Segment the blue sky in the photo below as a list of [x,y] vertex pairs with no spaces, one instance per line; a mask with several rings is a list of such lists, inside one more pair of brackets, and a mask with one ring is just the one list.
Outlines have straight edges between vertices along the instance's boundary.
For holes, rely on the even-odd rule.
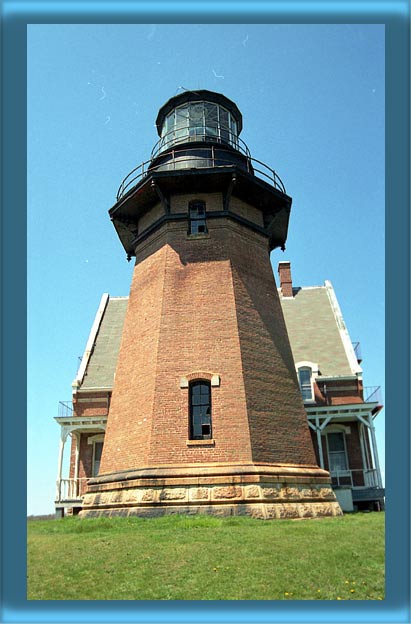
[[[274,270],[281,260],[291,260],[294,285],[322,285],[327,278],[333,283],[352,341],[361,341],[365,386],[384,385],[384,27],[380,25],[283,25],[217,24],[55,25],[29,25],[28,31],[28,514],[53,513],[59,437],[59,426],[54,422],[59,400],[71,400],[71,387],[102,293],[128,295],[132,271],[106,212],[115,202],[117,187],[130,170],[147,158],[158,137],[154,124],[159,107],[183,88],[217,90],[235,101],[243,114],[243,138],[254,156],[277,170],[293,200],[286,252],[272,252]],[[381,466],[384,471],[384,410],[376,421]]]

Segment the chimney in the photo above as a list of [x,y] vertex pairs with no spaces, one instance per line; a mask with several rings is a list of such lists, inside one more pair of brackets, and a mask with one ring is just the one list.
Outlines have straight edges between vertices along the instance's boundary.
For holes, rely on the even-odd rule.
[[278,271],[279,275],[281,292],[283,297],[293,297],[292,281],[291,272],[291,263],[288,261],[282,261],[284,262],[279,262],[278,267]]

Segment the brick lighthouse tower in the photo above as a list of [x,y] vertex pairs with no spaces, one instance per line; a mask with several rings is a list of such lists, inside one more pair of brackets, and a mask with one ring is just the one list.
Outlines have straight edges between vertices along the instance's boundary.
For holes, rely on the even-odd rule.
[[149,164],[131,172],[123,182],[110,216],[128,257],[135,257],[135,265],[119,354],[99,475],[90,480],[81,516],[181,513],[246,514],[264,518],[309,517],[341,514],[327,472],[317,467],[269,256],[272,249],[285,246],[291,201],[275,172],[252,157],[239,137],[243,118],[235,103],[219,93],[202,90],[184,92],[170,99],[159,111],[156,123],[160,139],[153,150]]

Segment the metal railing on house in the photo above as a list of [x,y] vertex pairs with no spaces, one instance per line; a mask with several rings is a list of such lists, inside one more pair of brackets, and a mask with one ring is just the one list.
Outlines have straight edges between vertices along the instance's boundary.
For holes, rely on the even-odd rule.
[[364,401],[367,402],[376,402],[380,405],[382,405],[382,398],[381,387],[379,386],[373,386],[371,387],[364,387],[363,390]]
[[75,478],[67,479],[61,479],[57,481],[56,496],[56,501],[54,502],[60,503],[81,500],[82,496],[84,493],[88,479],[86,478],[81,478],[73,479]]
[[360,469],[356,469],[352,470],[332,470],[330,473],[333,486],[342,487],[378,487],[378,482],[377,471],[374,469],[368,469],[364,470]]
[[59,401],[58,410],[58,417],[71,417],[73,414],[73,405],[72,401]]
[[362,361],[362,355],[360,342],[352,342],[352,343],[357,360],[360,364]]

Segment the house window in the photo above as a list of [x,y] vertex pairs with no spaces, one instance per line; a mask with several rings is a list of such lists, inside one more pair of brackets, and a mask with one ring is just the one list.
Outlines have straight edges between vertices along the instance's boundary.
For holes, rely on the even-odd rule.
[[340,473],[348,470],[348,464],[345,441],[345,437],[343,432],[331,432],[327,434],[327,440],[329,464],[329,469],[331,473]]
[[203,380],[198,380],[190,383],[189,388],[190,416],[190,439],[195,440],[208,439],[212,439],[211,414],[211,386],[210,382]]
[[97,476],[99,472],[100,466],[103,447],[103,442],[99,442],[97,441],[93,443],[93,454],[92,475],[93,477]]
[[298,369],[298,375],[299,383],[303,400],[304,401],[309,401],[313,400],[313,391],[311,379],[312,374],[312,370],[307,367],[303,367]]
[[205,202],[201,201],[193,201],[189,203],[189,234],[196,234],[207,233],[206,214],[206,206]]

